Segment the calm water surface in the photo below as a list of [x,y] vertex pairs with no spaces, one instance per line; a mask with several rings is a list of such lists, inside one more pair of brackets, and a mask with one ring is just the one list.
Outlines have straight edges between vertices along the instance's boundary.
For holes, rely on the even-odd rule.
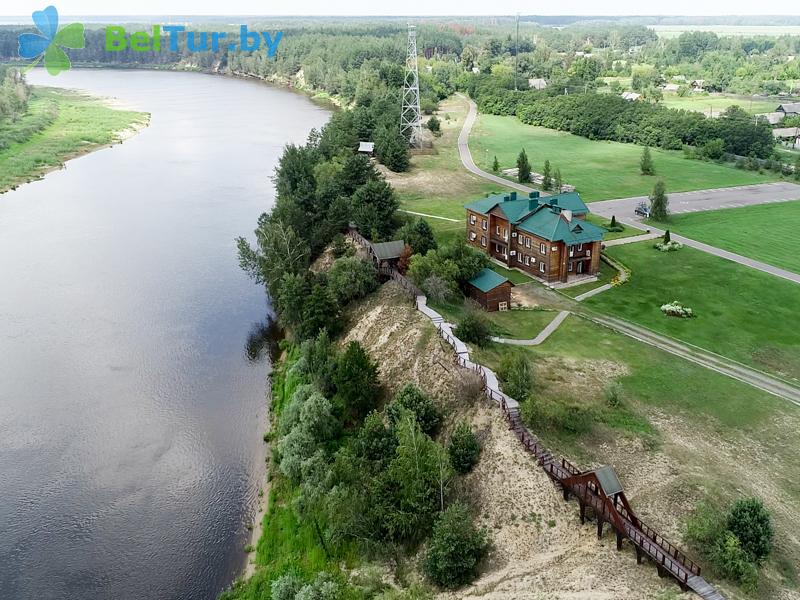
[[273,190],[269,178],[285,142],[302,142],[311,128],[324,124],[329,114],[299,95],[257,83],[196,74],[136,71],[72,71],[53,78],[37,69],[28,76],[33,83],[85,89],[96,95],[111,96],[153,114],[150,127],[124,144],[71,161],[64,170],[0,196],[0,597],[11,600],[88,599],[210,599],[230,583],[246,562],[244,552],[263,474],[264,450],[261,438],[266,411],[268,359],[250,360],[246,349],[248,336],[270,311],[262,289],[252,284],[237,266],[234,237],[251,233],[258,215],[273,204]]

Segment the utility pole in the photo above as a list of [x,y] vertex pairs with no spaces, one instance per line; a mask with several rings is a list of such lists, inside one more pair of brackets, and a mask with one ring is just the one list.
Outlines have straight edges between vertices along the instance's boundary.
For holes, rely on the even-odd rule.
[[401,120],[401,133],[409,132],[409,142],[412,147],[420,148],[422,144],[422,121],[420,105],[419,80],[416,35],[416,30],[415,26],[408,24],[408,31],[407,54],[406,60],[405,74],[402,97]]
[[518,58],[519,32],[519,13],[517,13],[516,18],[516,27],[515,50],[514,73],[514,77],[515,91],[519,90],[517,86],[518,62]]

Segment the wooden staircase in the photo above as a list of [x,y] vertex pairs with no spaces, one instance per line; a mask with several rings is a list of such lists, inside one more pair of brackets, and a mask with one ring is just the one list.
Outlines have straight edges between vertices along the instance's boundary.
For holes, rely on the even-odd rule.
[[[638,564],[647,558],[656,565],[660,577],[670,576],[676,580],[683,590],[692,590],[705,600],[726,600],[723,596],[700,575],[700,567],[680,550],[635,515],[614,473],[609,467],[595,471],[582,471],[564,458],[557,460],[523,424],[518,405],[501,398],[500,404],[509,427],[528,453],[532,455],[563,493],[565,500],[575,496],[579,503],[582,523],[587,517],[587,510],[591,511],[597,522],[598,537],[602,536],[604,524],[608,523],[615,530],[617,549],[622,550],[624,540],[628,540],[635,549]],[[612,490],[606,490],[600,478],[607,479],[611,477]]]

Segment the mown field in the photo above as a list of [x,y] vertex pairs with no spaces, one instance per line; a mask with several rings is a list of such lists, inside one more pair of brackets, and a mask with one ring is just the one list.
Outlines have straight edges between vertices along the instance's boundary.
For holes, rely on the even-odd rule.
[[[661,253],[654,249],[651,241],[607,248],[607,254],[631,268],[632,276],[628,283],[586,300],[584,304],[597,310],[619,316],[659,332],[696,345],[743,363],[795,380],[800,382],[800,331],[788,325],[796,321],[796,310],[800,303],[800,285],[687,247],[675,252]],[[661,305],[675,300],[694,309],[696,316],[690,319],[667,317],[660,310]]]
[[470,146],[474,160],[482,169],[490,171],[494,156],[498,157],[501,168],[515,167],[517,155],[524,147],[535,172],[541,173],[545,160],[550,160],[553,169],[560,168],[564,181],[575,186],[585,201],[648,195],[659,178],[664,179],[668,192],[675,192],[753,184],[776,180],[775,176],[736,169],[731,166],[686,159],[682,152],[651,149],[656,171],[656,177],[640,175],[641,146],[607,141],[595,141],[563,132],[521,124],[515,117],[480,115],[470,137]]
[[774,111],[781,101],[720,94],[709,95],[705,94],[691,94],[681,97],[674,93],[665,93],[662,102],[666,107],[701,112],[708,115],[711,110],[713,115],[717,115],[729,107],[735,105],[739,106],[750,114],[761,114]]
[[49,170],[60,167],[66,160],[119,140],[119,132],[146,123],[149,116],[145,113],[112,109],[99,100],[75,92],[51,88],[37,88],[32,91],[28,112],[15,122],[0,122],[0,192],[40,177]]
[[675,215],[670,218],[669,226],[670,230],[695,240],[704,242],[741,255],[749,257],[800,274],[800,256],[796,234],[800,227],[800,200],[797,201]]

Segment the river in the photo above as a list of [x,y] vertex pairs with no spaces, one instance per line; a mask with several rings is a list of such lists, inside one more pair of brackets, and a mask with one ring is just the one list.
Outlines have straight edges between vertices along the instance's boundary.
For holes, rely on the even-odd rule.
[[258,215],[271,207],[275,193],[269,178],[285,143],[303,143],[310,129],[325,123],[330,113],[300,95],[260,83],[193,73],[143,71],[73,70],[52,78],[39,68],[28,75],[31,83],[87,90],[94,95],[109,96],[152,114],[150,126],[123,144],[70,161],[66,168],[0,196],[0,598],[17,600],[86,599],[212,599],[242,571],[264,471],[265,450],[262,438],[266,416],[269,358],[252,359],[246,349],[248,337],[270,314],[263,288],[253,284],[238,267],[234,237],[252,234]]

